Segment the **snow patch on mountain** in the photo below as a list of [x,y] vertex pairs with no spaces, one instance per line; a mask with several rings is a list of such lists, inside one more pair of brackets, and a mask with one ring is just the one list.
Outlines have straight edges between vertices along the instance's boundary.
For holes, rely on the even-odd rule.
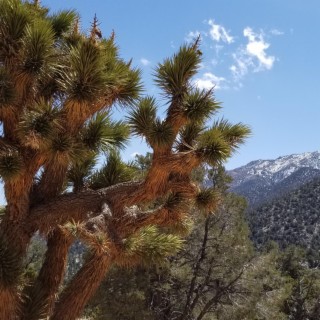
[[233,188],[255,177],[259,176],[265,179],[270,182],[274,183],[278,183],[288,177],[296,171],[302,167],[306,167],[314,169],[320,169],[320,152],[316,151],[314,152],[305,152],[307,153],[289,155],[280,157],[274,160],[259,160],[253,161],[242,167],[229,171],[229,173],[234,179]]
[[235,169],[228,172],[233,179],[233,181],[230,190],[246,197],[250,205],[256,205],[271,199],[285,192],[292,190],[309,181],[317,177],[320,177],[320,152],[316,151],[314,152],[308,152],[300,154],[294,154],[280,157],[273,160],[256,160],[251,162],[244,166]]

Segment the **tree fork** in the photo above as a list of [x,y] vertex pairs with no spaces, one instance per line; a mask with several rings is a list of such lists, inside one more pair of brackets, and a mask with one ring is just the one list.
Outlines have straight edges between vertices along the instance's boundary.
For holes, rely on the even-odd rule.
[[51,314],[55,301],[56,295],[63,280],[67,263],[67,257],[69,248],[73,241],[73,238],[67,234],[61,227],[57,227],[48,237],[47,246],[47,250],[44,262],[35,283],[27,291],[27,295],[24,308],[23,319],[28,320],[36,320],[45,315],[47,316]]
[[96,291],[105,276],[107,271],[112,263],[112,257],[105,254],[94,254],[84,265],[67,286],[64,291],[63,291],[59,300],[56,304],[54,310],[51,320],[75,320],[82,312],[87,303]]

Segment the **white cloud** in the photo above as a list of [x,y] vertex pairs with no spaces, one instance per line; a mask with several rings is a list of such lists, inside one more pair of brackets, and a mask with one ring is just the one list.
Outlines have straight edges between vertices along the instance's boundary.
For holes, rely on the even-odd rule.
[[219,61],[216,59],[212,59],[211,62],[212,65],[214,66],[218,65]]
[[249,26],[243,30],[243,35],[248,39],[248,43],[244,46],[243,45],[238,48],[236,52],[232,54],[234,62],[229,69],[230,69],[233,75],[234,80],[238,81],[242,78],[249,72],[257,72],[272,69],[275,61],[275,57],[267,54],[266,50],[271,46],[264,39],[263,32],[255,33]]
[[145,58],[141,58],[140,61],[142,65],[147,66],[151,64],[151,62]]
[[214,20],[210,19],[208,22],[208,23],[211,27],[209,33],[211,37],[214,41],[220,42],[221,41],[229,44],[235,41],[234,40],[234,39],[222,25],[216,24],[215,25]]
[[284,32],[279,30],[275,28],[273,29],[271,29],[270,32],[272,35],[279,36],[284,34]]
[[210,72],[203,74],[203,76],[194,80],[194,84],[200,89],[204,89],[208,90],[214,87],[216,90],[221,89],[223,84],[226,80],[225,78],[217,76],[212,73],[208,73]]
[[[264,30],[256,31],[249,27],[242,29],[243,37],[234,37],[227,27],[216,23],[214,19],[204,20],[207,30],[190,31],[185,37],[186,41],[191,42],[201,34],[203,41],[203,50],[211,49],[212,58],[200,67],[207,71],[202,76],[195,79],[194,84],[201,89],[208,89],[214,87],[217,89],[222,89],[233,88],[238,90],[243,86],[242,82],[244,77],[251,73],[271,70],[278,59],[273,55],[269,53],[270,44],[266,41],[273,36],[279,36],[285,33],[276,28],[270,28],[267,33]],[[221,75],[221,68],[225,66],[228,73],[222,73],[222,76],[216,76],[212,71],[217,66],[219,66],[219,72]]]
[[190,43],[191,42],[195,41],[200,35],[201,33],[198,31],[191,31],[186,35],[185,40]]
[[[243,35],[248,38],[248,43],[246,47],[246,50],[248,54],[258,59],[259,63],[259,68],[266,69],[271,69],[273,66],[275,60],[275,56],[268,56],[266,52],[267,49],[269,48],[270,44],[264,41],[263,35],[262,33],[258,34],[254,32],[253,31],[250,27],[246,27],[243,32]],[[260,70],[255,70],[258,71]]]

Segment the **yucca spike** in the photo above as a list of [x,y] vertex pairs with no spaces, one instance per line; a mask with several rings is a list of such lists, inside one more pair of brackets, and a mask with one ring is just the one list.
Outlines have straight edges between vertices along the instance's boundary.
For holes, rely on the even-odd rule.
[[80,33],[80,20],[81,19],[77,18],[76,17],[73,29],[73,34],[75,35],[79,35]]
[[192,47],[193,49],[197,49],[199,47],[201,40],[201,36],[200,33],[194,41],[194,43]]
[[102,37],[102,33],[100,29],[98,27],[99,25],[96,13],[94,16],[94,20],[93,21],[91,30],[90,37],[91,40],[96,41],[96,37],[98,37],[100,40]]
[[113,42],[115,39],[115,32],[113,28],[110,36],[110,40]]

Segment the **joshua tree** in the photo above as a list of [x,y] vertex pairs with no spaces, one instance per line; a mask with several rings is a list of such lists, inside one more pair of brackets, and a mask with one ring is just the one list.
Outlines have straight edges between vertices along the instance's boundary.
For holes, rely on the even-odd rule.
[[[118,56],[114,33],[103,39],[95,17],[89,36],[80,31],[78,15],[73,11],[62,11],[53,15],[37,1],[0,0],[0,116],[2,131],[0,142],[0,171],[7,203],[0,225],[0,319],[40,319],[71,320],[80,315],[84,307],[112,265],[134,266],[139,263],[156,262],[180,246],[181,242],[178,234],[186,228],[190,205],[211,210],[217,203],[217,195],[211,190],[200,190],[192,181],[189,174],[202,163],[216,164],[228,158],[250,132],[243,124],[230,125],[226,120],[216,120],[207,125],[209,118],[220,108],[213,96],[213,90],[198,90],[191,83],[202,59],[198,41],[184,46],[172,57],[159,64],[155,71],[155,81],[167,99],[165,120],[158,118],[156,100],[152,97],[140,97],[141,88],[139,71]],[[123,147],[130,134],[143,137],[153,151],[150,168],[142,180],[134,179],[134,168],[120,159],[117,149]],[[29,243],[35,232],[47,237],[47,247],[44,262],[36,278],[23,286],[21,280],[23,260]],[[79,239],[91,248],[91,254],[81,269],[61,292],[68,251],[74,239]],[[126,121],[113,121],[110,117],[110,108],[115,104],[130,108]],[[106,161],[102,168],[94,171],[96,156],[106,154]]]

